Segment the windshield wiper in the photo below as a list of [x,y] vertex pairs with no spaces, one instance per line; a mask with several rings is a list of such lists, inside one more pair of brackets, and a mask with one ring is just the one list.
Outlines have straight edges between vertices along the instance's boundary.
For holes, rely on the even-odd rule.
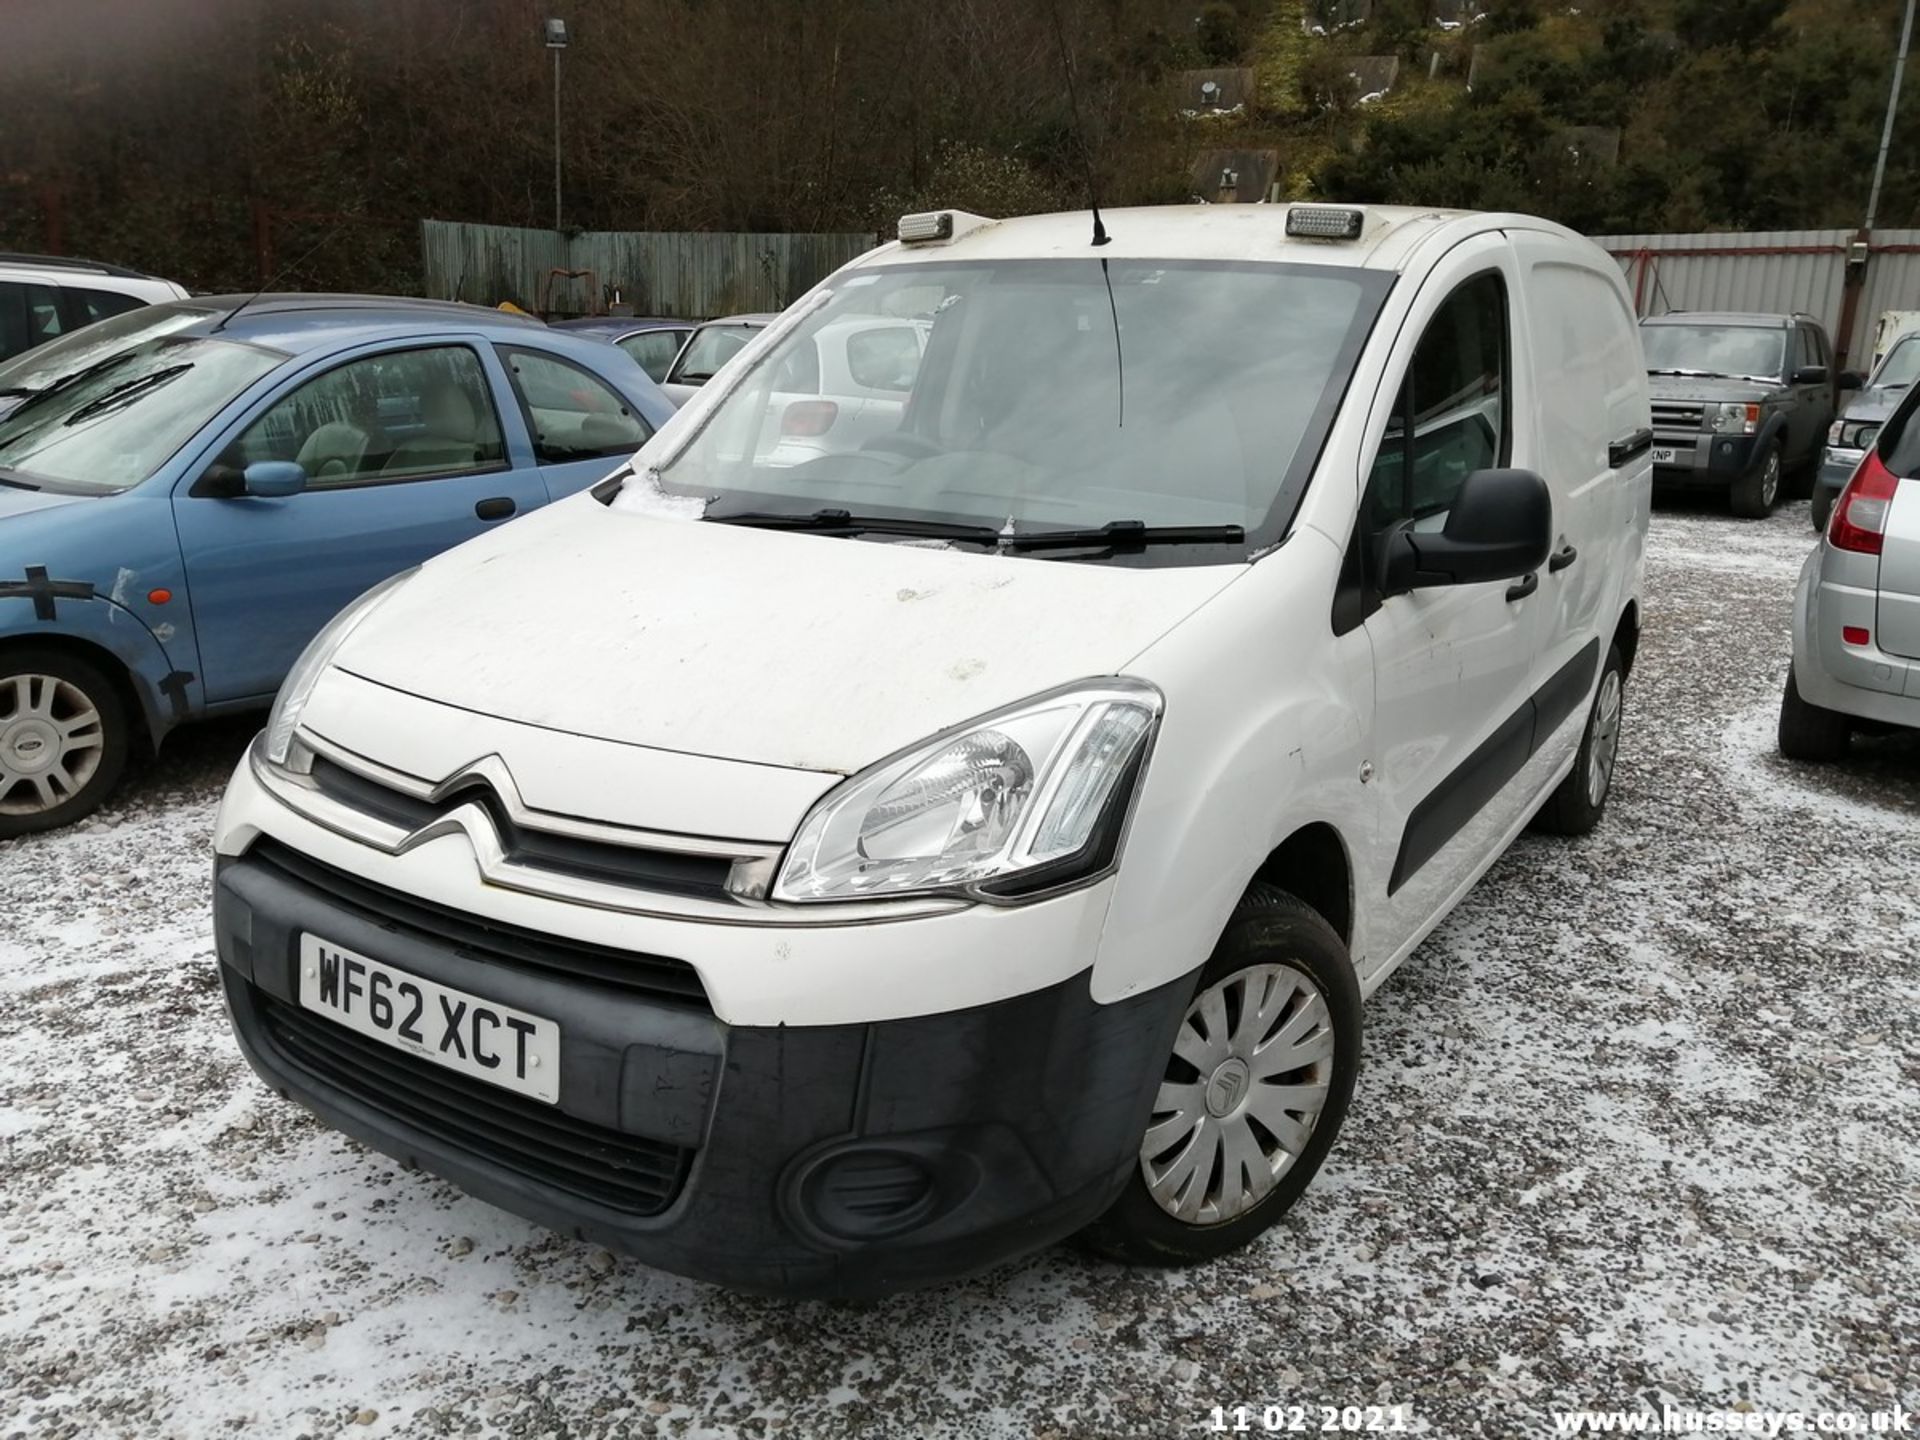
[[1030,532],[1011,532],[983,526],[904,518],[855,514],[843,509],[828,508],[807,512],[750,511],[704,517],[711,522],[774,529],[848,534],[873,533],[943,539],[1010,550],[1102,548],[1130,548],[1158,545],[1244,544],[1245,530],[1239,525],[1149,526],[1138,520],[1111,521],[1098,528],[1077,528]]
[[1002,548],[1020,550],[1081,548],[1086,547],[1129,548],[1153,545],[1206,544],[1239,544],[1245,541],[1245,529],[1238,525],[1202,525],[1150,526],[1139,520],[1111,521],[1098,528],[1068,529],[999,535],[998,542]]
[[6,470],[0,470],[0,484],[14,488],[35,491],[41,490],[41,486],[22,477],[18,472]]
[[1650,368],[1649,374],[1695,378],[1725,378],[1717,372],[1695,369],[1671,368]]
[[108,391],[79,407],[63,421],[63,426],[71,426],[148,392],[176,378],[192,368],[191,362],[164,367]]
[[748,511],[704,517],[710,522],[782,530],[829,532],[845,534],[874,533],[952,540],[992,546],[1002,541],[1001,533],[991,527],[894,517],[855,514],[844,509],[824,508],[809,512]]

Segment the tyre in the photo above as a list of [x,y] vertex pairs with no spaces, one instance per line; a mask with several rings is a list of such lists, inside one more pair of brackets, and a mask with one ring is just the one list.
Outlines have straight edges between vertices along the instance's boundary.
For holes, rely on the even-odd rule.
[[1618,746],[1624,712],[1625,667],[1619,648],[1610,644],[1574,765],[1535,816],[1534,828],[1547,833],[1574,836],[1590,833],[1604,813],[1618,756]]
[[1799,693],[1793,670],[1790,664],[1785,684],[1778,728],[1778,749],[1785,758],[1809,762],[1831,762],[1845,758],[1850,748],[1852,724],[1846,715],[1807,702]]
[[1170,1053],[1136,1164],[1120,1197],[1081,1237],[1095,1253],[1130,1264],[1177,1265],[1209,1260],[1243,1246],[1282,1218],[1319,1169],[1347,1112],[1360,1062],[1362,1002],[1353,964],[1344,945],[1320,914],[1284,891],[1256,882],[1241,900],[1202,973]]
[[119,690],[96,665],[58,651],[16,650],[0,655],[0,839],[63,826],[97,809],[124,772],[129,746],[128,716]]
[[1817,532],[1823,532],[1827,527],[1837,494],[1831,487],[1816,484],[1811,499],[1810,516],[1813,529]]
[[1770,514],[1780,499],[1783,480],[1783,459],[1780,445],[1777,441],[1769,445],[1761,460],[1751,471],[1734,482],[1730,494],[1732,508],[1735,514],[1747,518],[1763,518]]

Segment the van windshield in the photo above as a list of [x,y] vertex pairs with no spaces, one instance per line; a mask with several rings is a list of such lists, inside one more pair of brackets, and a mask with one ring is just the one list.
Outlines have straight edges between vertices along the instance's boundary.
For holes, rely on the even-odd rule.
[[1347,267],[1076,258],[898,266],[851,272],[742,375],[730,377],[717,409],[657,472],[663,490],[709,497],[710,519],[744,511],[808,512],[825,509],[988,526],[1013,533],[1137,521],[1149,526],[1243,526],[1249,547],[1273,543],[1290,518],[1391,276]]

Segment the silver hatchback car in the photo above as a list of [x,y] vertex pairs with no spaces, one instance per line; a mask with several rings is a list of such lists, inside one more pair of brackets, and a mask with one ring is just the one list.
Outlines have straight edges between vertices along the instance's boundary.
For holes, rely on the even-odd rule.
[[1826,533],[1803,567],[1796,594],[1792,662],[1785,686],[1778,733],[1780,752],[1789,758],[1818,761],[1844,757],[1856,728],[1889,726],[1920,730],[1920,426],[1914,418],[1920,391],[1912,389],[1881,428],[1834,503]]

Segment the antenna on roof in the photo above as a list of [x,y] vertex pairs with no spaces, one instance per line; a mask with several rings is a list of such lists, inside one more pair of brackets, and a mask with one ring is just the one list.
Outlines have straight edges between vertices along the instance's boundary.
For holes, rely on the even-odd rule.
[[1081,154],[1093,226],[1092,244],[1097,247],[1107,244],[1110,239],[1100,215],[1096,177],[1090,148],[1078,104],[1072,62],[1061,21],[1058,0],[1050,0],[1049,8],[1066,84],[1075,135]]
[[337,235],[345,223],[344,219],[336,222],[323,236],[296,259],[275,272],[262,282],[261,287],[222,317],[208,333],[213,334],[220,333],[232,319],[257,300],[285,275],[297,268]]

